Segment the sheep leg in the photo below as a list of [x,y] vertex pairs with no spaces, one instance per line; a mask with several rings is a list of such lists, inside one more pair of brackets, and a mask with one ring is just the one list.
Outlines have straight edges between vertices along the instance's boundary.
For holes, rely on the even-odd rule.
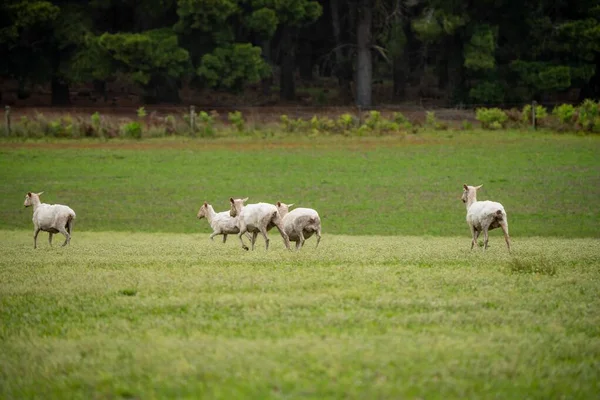
[[507,246],[509,254],[510,252],[510,239],[508,231],[508,226],[506,222],[507,221],[501,221],[500,224],[500,226],[504,234],[504,236]]
[[274,224],[277,228],[284,241],[285,246],[289,251],[290,249],[290,243],[288,235],[285,233],[282,222],[280,221],[276,221],[278,222],[274,222]]
[[268,250],[269,244],[269,239],[267,235],[267,231],[266,226],[262,226],[264,227],[259,228],[260,232],[261,233],[265,240],[266,246],[266,250]]
[[296,242],[296,251],[300,250],[301,246],[301,243],[298,239]]
[[303,229],[299,228],[295,230],[298,237],[297,246],[297,250],[298,248],[298,243],[300,244],[299,248],[302,248],[305,242],[305,238],[303,234]]
[[488,231],[488,227],[486,227],[483,229],[484,239],[484,252],[488,247],[488,237],[489,239]]
[[37,247],[37,237],[40,231],[40,228],[36,227],[34,230],[34,236],[33,234],[34,242],[34,249],[38,248]]
[[65,228],[59,228],[59,232],[65,236],[65,241],[62,245],[63,247],[70,243],[70,235]]
[[223,238],[222,243],[226,243],[227,235],[228,234],[223,234]]
[[251,246],[252,252],[255,248],[255,245],[258,234],[258,232],[254,231],[256,232],[253,232],[251,238],[250,236]]
[[471,249],[471,251],[476,244],[478,238],[480,234],[480,231],[479,231],[473,227],[471,227],[472,238]]
[[316,247],[317,248],[318,248],[321,238],[321,230],[319,229],[317,229],[315,234],[317,238]]
[[52,247],[53,232],[52,234],[50,231],[49,235],[48,240],[50,246]]
[[212,233],[211,234],[209,237],[211,240],[214,240],[214,237],[220,233],[217,233],[216,231]]
[[247,230],[247,227],[244,225],[240,225],[240,230],[238,234],[238,237],[242,245],[242,248],[246,251],[250,249],[245,245],[243,240],[242,237]]

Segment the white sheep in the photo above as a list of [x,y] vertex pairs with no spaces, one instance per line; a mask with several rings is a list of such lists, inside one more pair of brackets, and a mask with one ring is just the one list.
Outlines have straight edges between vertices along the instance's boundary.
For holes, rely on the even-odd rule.
[[269,239],[267,235],[268,229],[273,226],[277,227],[284,241],[285,247],[289,250],[290,246],[288,237],[283,228],[282,219],[275,205],[265,203],[261,203],[245,205],[244,203],[249,198],[239,199],[230,198],[231,207],[230,211],[230,215],[236,219],[239,230],[238,237],[240,240],[243,249],[248,250],[248,247],[244,243],[242,236],[245,232],[250,232],[254,235],[251,242],[252,246],[252,250],[254,250],[255,239],[259,232],[262,234],[265,240],[267,251],[269,246]]
[[[206,218],[213,231],[209,238],[214,241],[214,237],[218,235],[223,235],[223,243],[226,243],[227,235],[230,234],[235,234],[239,233],[239,230],[236,219],[230,216],[230,211],[225,211],[217,213],[214,210],[213,206],[204,201],[197,214],[198,219]],[[247,234],[249,241],[251,238],[250,234]]]
[[476,193],[483,185],[474,187],[463,184],[463,193],[461,199],[466,204],[467,212],[466,219],[472,234],[471,250],[473,249],[481,232],[484,234],[484,251],[488,246],[488,230],[494,229],[500,227],[503,231],[508,250],[510,253],[510,239],[508,231],[508,226],[507,215],[501,203],[490,201],[477,201],[476,197]]
[[318,247],[321,237],[321,223],[319,215],[314,209],[306,208],[296,208],[290,212],[289,209],[293,204],[288,205],[284,203],[278,202],[276,204],[279,212],[283,219],[284,232],[288,235],[290,241],[296,242],[296,249],[299,250],[304,244],[305,240],[316,234],[317,240],[316,247]]
[[52,238],[54,233],[62,233],[65,237],[65,241],[62,246],[64,246],[70,243],[74,220],[76,216],[75,212],[68,206],[57,204],[52,205],[40,202],[40,195],[45,192],[36,193],[28,192],[25,197],[24,206],[26,207],[33,206],[33,216],[32,220],[34,225],[34,249],[37,248],[37,236],[40,231],[44,231],[49,233],[49,243],[52,247]]

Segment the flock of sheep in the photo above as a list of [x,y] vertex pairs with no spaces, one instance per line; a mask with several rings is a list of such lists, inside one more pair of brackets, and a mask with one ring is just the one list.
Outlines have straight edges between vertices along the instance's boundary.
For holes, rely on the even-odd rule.
[[[244,204],[249,198],[239,199],[230,198],[231,210],[216,213],[211,205],[204,201],[197,214],[198,219],[206,218],[213,230],[210,239],[217,235],[223,235],[224,244],[228,234],[237,234],[243,249],[248,250],[242,238],[245,234],[250,241],[252,250],[254,250],[256,239],[259,233],[264,237],[267,251],[269,244],[268,231],[274,227],[278,229],[288,250],[290,250],[290,241],[296,242],[296,251],[303,247],[305,240],[316,234],[318,247],[321,237],[321,223],[319,215],[315,210],[308,208],[298,208],[288,211],[293,204],[287,205],[278,201],[276,205],[266,203]],[[480,234],[484,234],[484,251],[488,246],[488,231],[500,227],[503,231],[508,250],[510,253],[510,239],[508,231],[507,215],[501,203],[490,201],[477,201],[476,193],[482,186],[469,186],[465,184],[463,188],[462,201],[466,204],[467,212],[466,219],[472,234],[471,251],[475,245]],[[25,197],[24,207],[33,206],[34,242],[34,250],[37,246],[37,237],[40,231],[49,232],[49,244],[52,245],[52,235],[59,232],[65,236],[64,246],[70,243],[75,213],[70,207],[58,204],[52,205],[40,202],[40,195],[44,192],[36,193],[29,192]]]

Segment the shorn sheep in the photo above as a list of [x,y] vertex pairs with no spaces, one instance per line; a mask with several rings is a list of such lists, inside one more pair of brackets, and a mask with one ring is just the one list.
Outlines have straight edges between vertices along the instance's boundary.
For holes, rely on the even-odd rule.
[[474,187],[463,184],[463,193],[461,199],[466,205],[467,212],[466,219],[472,234],[471,250],[473,249],[481,232],[484,234],[484,251],[488,246],[488,231],[500,227],[503,231],[508,250],[510,253],[510,239],[508,229],[507,215],[501,203],[490,201],[477,201],[476,197],[476,193],[483,185]]
[[316,247],[318,247],[321,237],[321,223],[319,215],[314,209],[306,208],[297,208],[291,211],[288,210],[293,204],[288,205],[284,203],[278,202],[276,204],[283,221],[284,232],[288,235],[289,240],[296,243],[296,249],[299,250],[304,244],[305,240],[316,234],[317,240]]
[[285,247],[289,250],[290,246],[288,237],[283,228],[282,219],[275,205],[263,203],[244,205],[248,198],[240,199],[236,199],[230,198],[231,207],[230,211],[230,215],[236,219],[239,230],[238,237],[242,245],[243,249],[248,250],[248,247],[243,242],[242,235],[250,231],[253,235],[253,239],[251,242],[253,251],[256,236],[260,232],[265,240],[267,251],[269,246],[269,239],[267,233],[270,225],[277,227],[284,241]]
[[40,195],[44,192],[36,193],[28,192],[25,197],[24,206],[26,207],[33,206],[33,216],[32,220],[34,225],[34,249],[37,248],[37,237],[40,231],[44,231],[49,233],[48,243],[52,246],[52,238],[54,233],[62,233],[65,237],[65,241],[62,246],[64,246],[70,243],[73,226],[76,215],[74,211],[68,206],[57,204],[52,205],[40,202]]
[[[236,219],[230,216],[230,211],[225,211],[216,213],[212,205],[211,205],[204,201],[197,214],[198,219],[206,218],[213,231],[209,237],[212,241],[216,235],[223,235],[223,242],[225,244],[228,234],[235,234],[239,233],[239,230]],[[249,241],[251,237],[250,234],[248,234]]]

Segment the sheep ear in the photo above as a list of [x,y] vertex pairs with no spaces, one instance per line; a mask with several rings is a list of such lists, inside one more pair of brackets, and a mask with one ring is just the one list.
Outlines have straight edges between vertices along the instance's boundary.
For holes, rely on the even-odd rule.
[[288,203],[287,207],[290,208],[295,204],[293,203],[289,204]]
[[483,185],[484,184],[480,185],[474,188],[476,189],[480,189]]
[[44,191],[37,193],[38,196],[42,195],[44,192]]
[[464,190],[468,190],[468,186],[465,184],[463,184],[463,186]]
[[205,208],[206,207],[208,206],[208,205],[206,201],[204,203]]
[[233,204],[234,204],[234,200],[231,196],[230,198],[230,203]]
[[29,191],[27,194],[28,197],[31,197],[32,195],[31,191],[30,193]]
[[281,202],[277,201],[279,202],[276,203],[277,207],[281,207]]
[[245,202],[249,199],[248,198],[248,197],[245,198],[241,200],[244,202]]

